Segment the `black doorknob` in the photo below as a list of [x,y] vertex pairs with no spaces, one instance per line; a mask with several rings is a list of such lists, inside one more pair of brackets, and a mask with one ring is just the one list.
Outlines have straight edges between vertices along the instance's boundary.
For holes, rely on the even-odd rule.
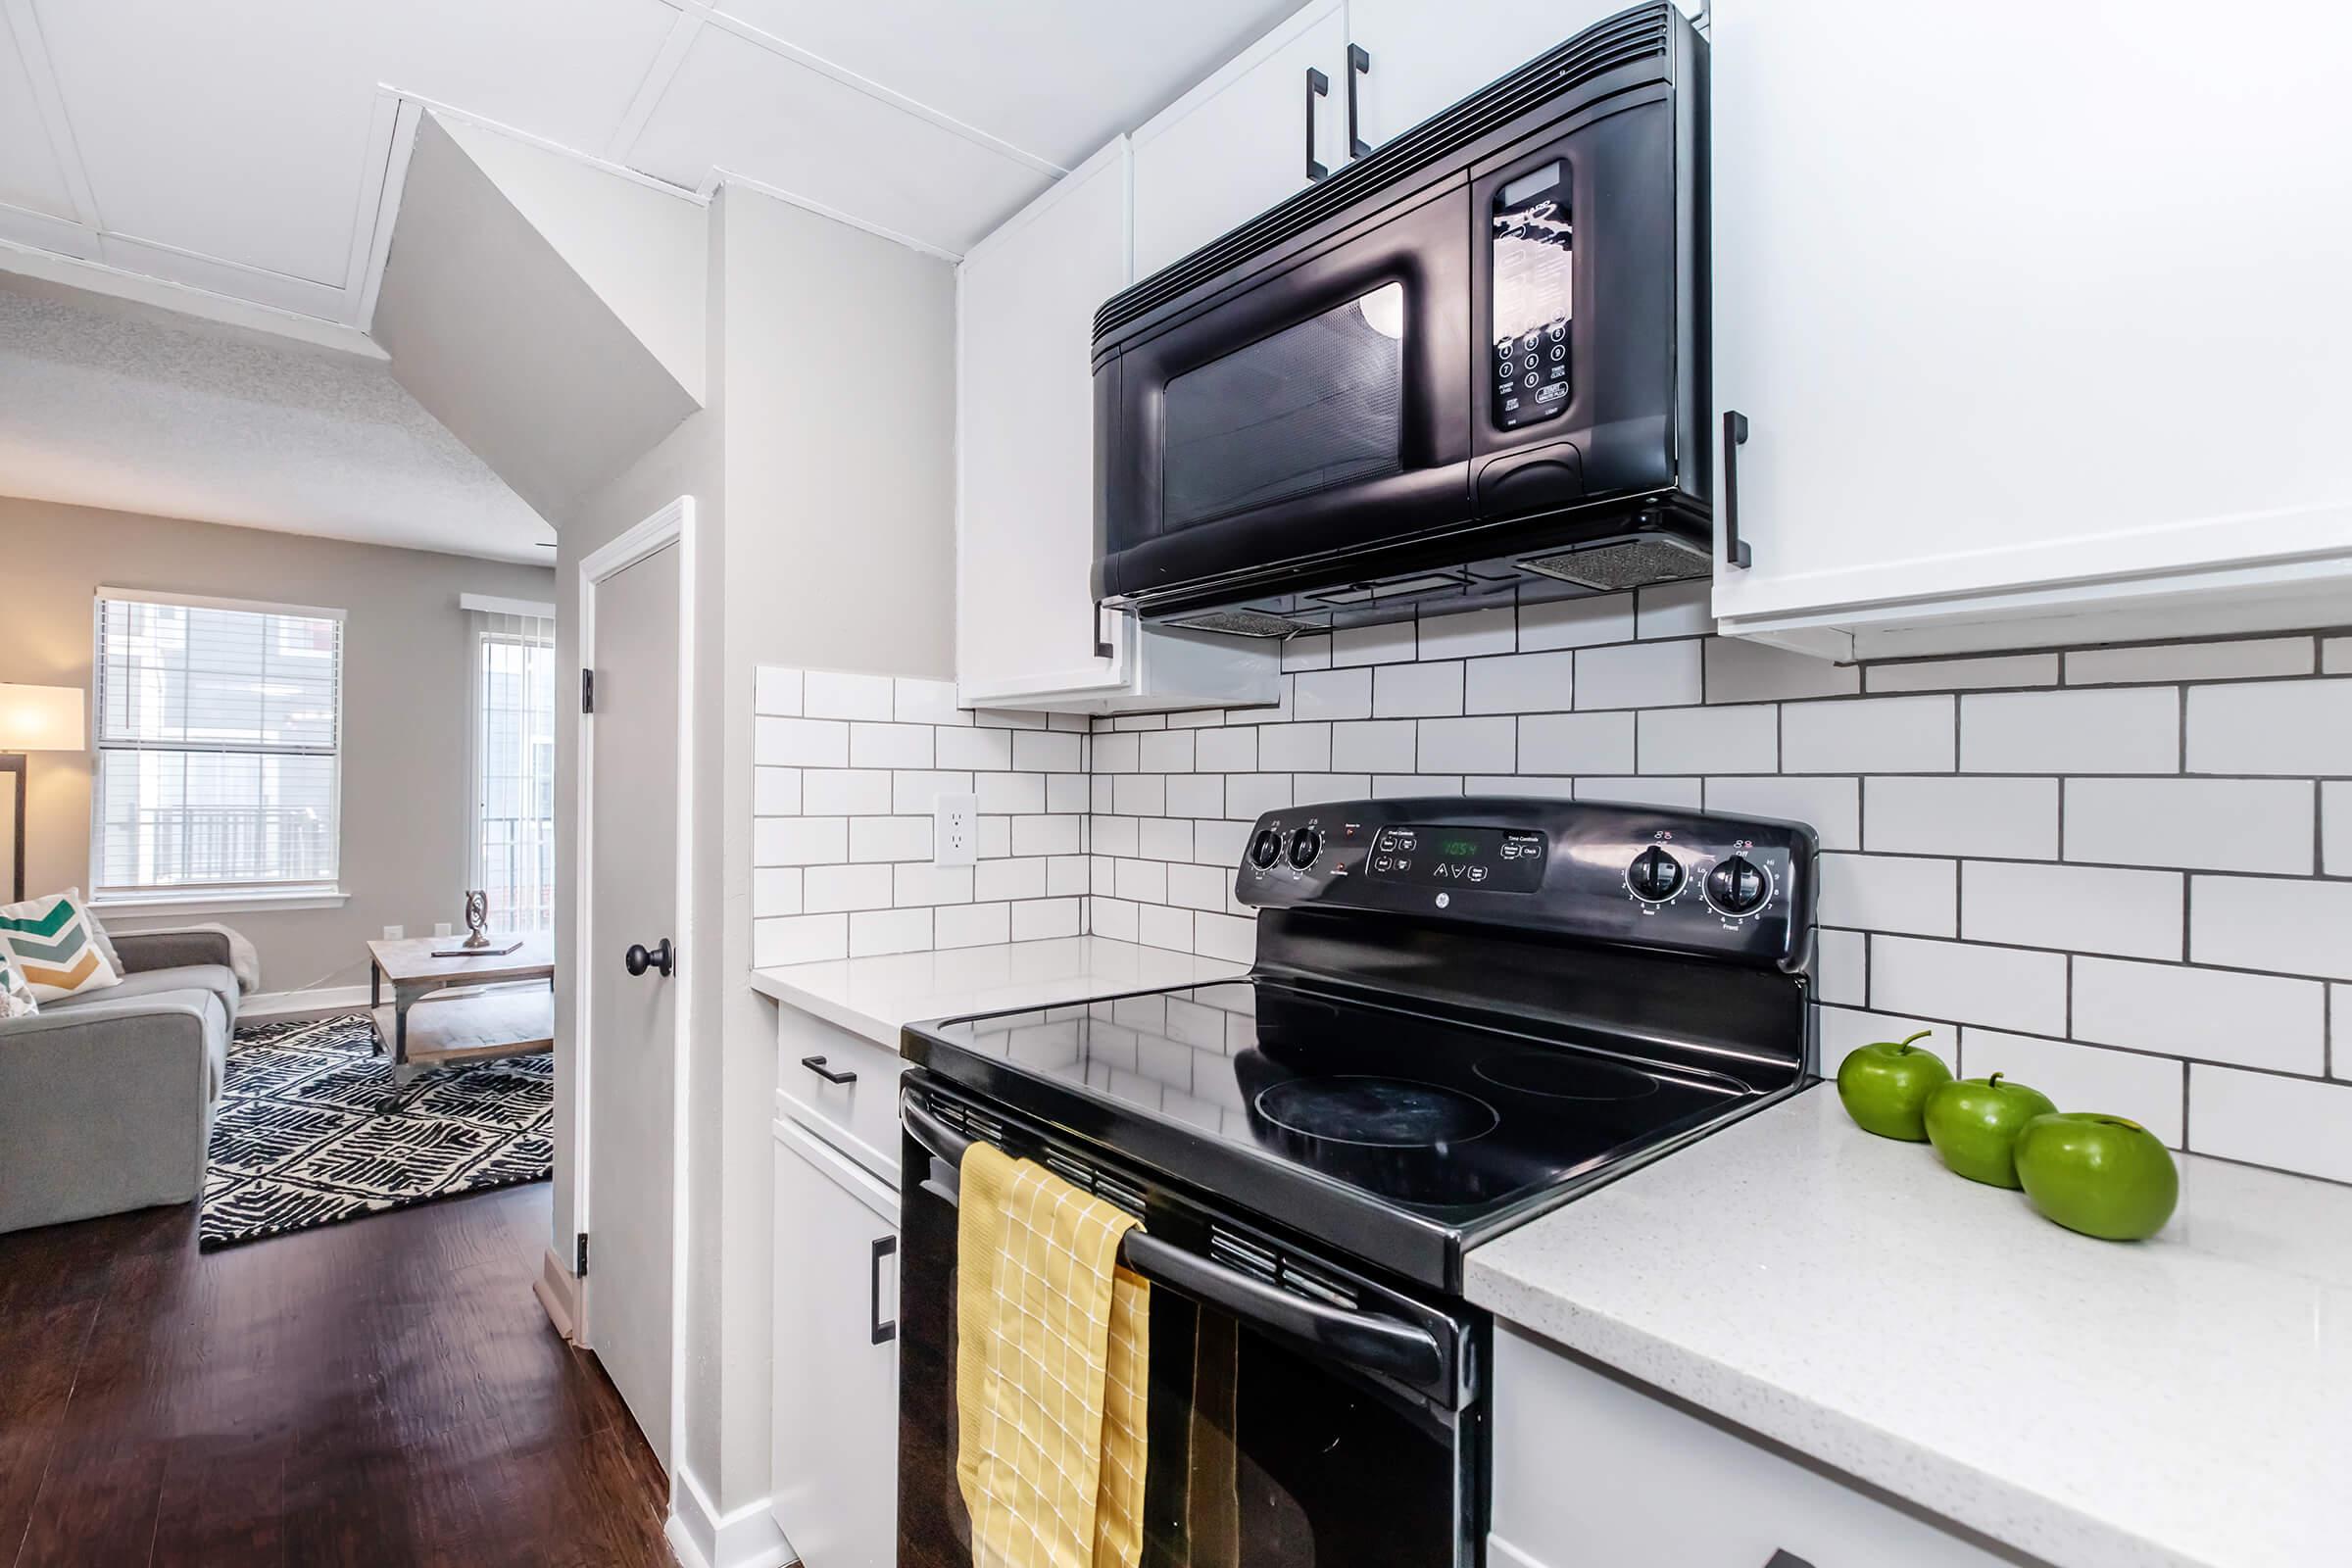
[[674,957],[669,940],[664,937],[651,950],[642,945],[631,945],[624,955],[624,965],[631,976],[642,976],[650,968],[656,968],[664,977],[671,976],[674,966]]

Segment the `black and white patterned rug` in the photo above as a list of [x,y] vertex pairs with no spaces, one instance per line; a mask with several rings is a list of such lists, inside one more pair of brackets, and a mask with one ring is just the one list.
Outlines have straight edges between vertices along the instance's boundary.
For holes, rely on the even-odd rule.
[[227,1056],[225,1089],[214,1122],[198,1236],[204,1250],[327,1225],[452,1196],[545,1179],[552,1174],[552,1058],[546,1052],[433,1071],[395,1094],[388,1057],[375,1053],[373,1022],[364,1013],[239,1027]]

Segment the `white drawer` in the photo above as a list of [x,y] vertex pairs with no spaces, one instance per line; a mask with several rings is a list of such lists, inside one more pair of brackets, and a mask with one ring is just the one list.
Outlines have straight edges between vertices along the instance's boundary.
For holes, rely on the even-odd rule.
[[[795,1122],[895,1187],[899,1170],[898,1083],[909,1064],[892,1050],[788,1005],[779,1008],[777,1114]],[[824,1074],[848,1077],[848,1082],[833,1083]]]
[[1615,1378],[1507,1325],[1496,1324],[1494,1361],[1494,1491],[1489,1568],[1765,1568],[1781,1550],[1812,1568],[2001,1568],[2034,1559],[1992,1550],[1925,1513],[1917,1513]]

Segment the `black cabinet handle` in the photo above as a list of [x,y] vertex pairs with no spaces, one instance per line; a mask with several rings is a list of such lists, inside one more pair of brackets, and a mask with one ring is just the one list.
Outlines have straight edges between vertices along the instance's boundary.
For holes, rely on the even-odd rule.
[[829,1069],[826,1056],[819,1054],[801,1058],[801,1064],[830,1084],[846,1085],[856,1082],[858,1075],[855,1071],[838,1071]]
[[1764,1568],[1813,1568],[1812,1564],[1784,1549],[1777,1550]]
[[1328,176],[1329,171],[1316,157],[1316,99],[1329,95],[1328,77],[1318,69],[1310,67],[1306,70],[1305,123],[1305,160],[1306,175],[1310,182],[1319,182]]
[[882,1321],[880,1311],[880,1287],[882,1260],[896,1252],[899,1242],[895,1236],[883,1236],[872,1241],[869,1264],[869,1277],[871,1343],[877,1345],[890,1343],[898,1336],[895,1318],[888,1322]]
[[1368,53],[1361,45],[1350,43],[1348,47],[1348,74],[1347,99],[1347,127],[1350,159],[1359,159],[1368,155],[1373,149],[1359,134],[1358,80],[1369,74],[1371,64]]
[[1114,658],[1116,653],[1115,638],[1103,635],[1103,613],[1106,607],[1103,601],[1097,600],[1094,609],[1094,657],[1106,660]]
[[1751,551],[1740,539],[1739,529],[1737,450],[1748,437],[1748,422],[1744,415],[1727,410],[1723,416],[1723,481],[1724,564],[1731,566],[1747,567],[1751,565]]
[[631,945],[624,954],[624,965],[630,976],[643,976],[649,968],[656,969],[665,978],[673,974],[674,956],[669,940],[663,937],[652,950],[640,945]]

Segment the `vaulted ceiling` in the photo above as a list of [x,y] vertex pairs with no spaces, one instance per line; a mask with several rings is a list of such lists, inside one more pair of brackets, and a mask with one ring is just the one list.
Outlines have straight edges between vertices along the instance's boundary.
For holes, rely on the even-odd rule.
[[1102,0],[0,0],[0,266],[88,284],[111,269],[365,331],[389,231],[408,135],[424,106],[476,118],[691,193],[731,177],[955,255],[1115,133],[1140,122],[1290,10],[1287,0],[1191,0],[1179,6]]

